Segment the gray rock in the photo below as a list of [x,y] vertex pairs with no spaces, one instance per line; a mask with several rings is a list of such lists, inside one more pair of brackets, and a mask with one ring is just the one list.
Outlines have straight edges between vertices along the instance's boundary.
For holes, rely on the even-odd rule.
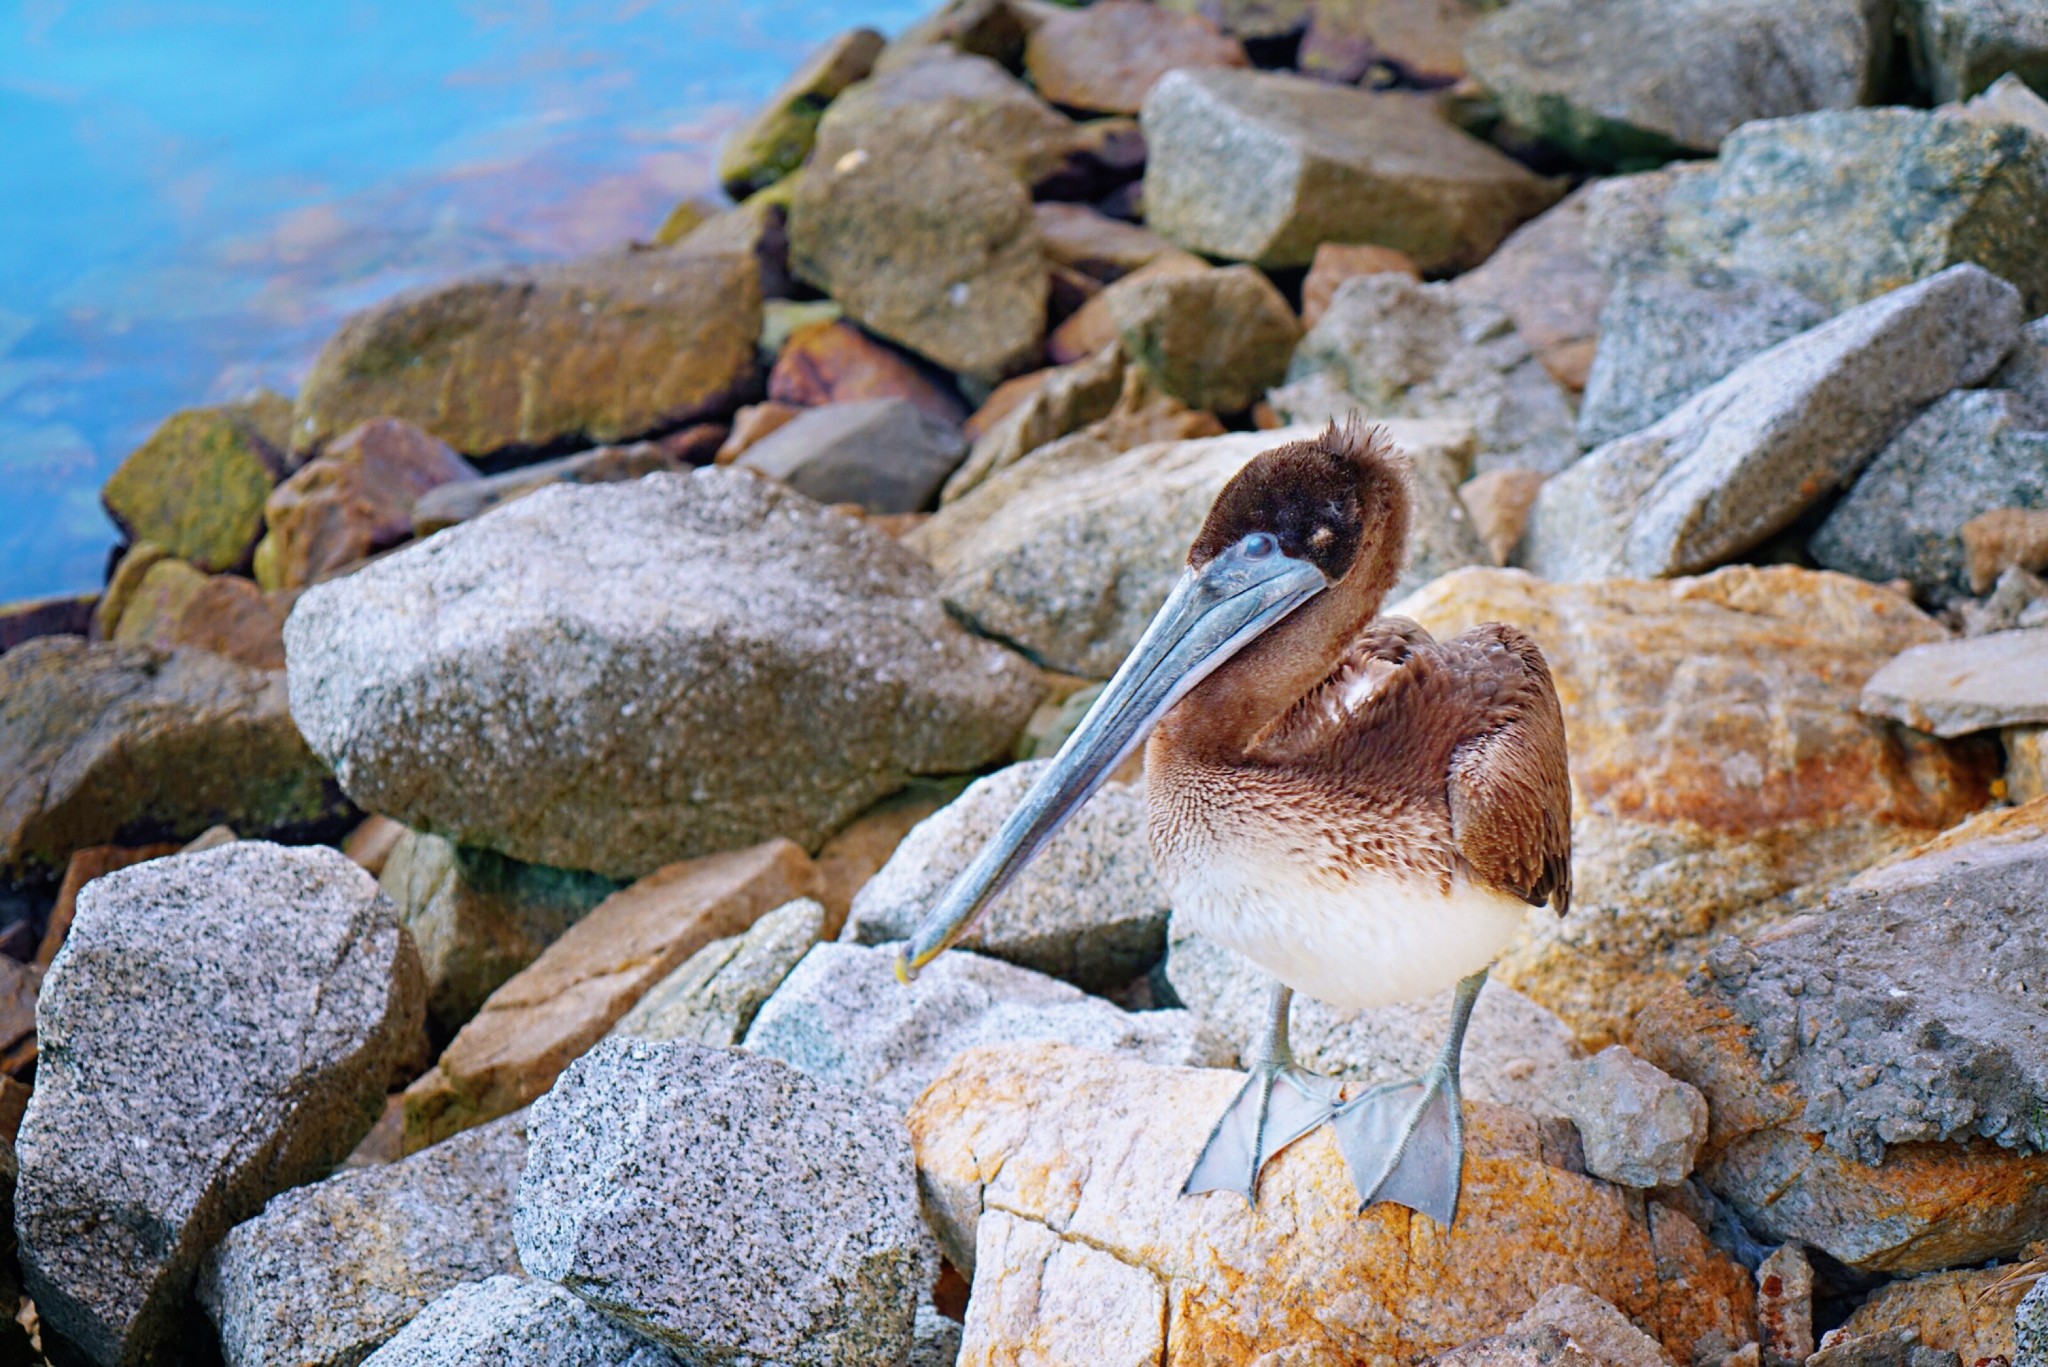
[[[959,946],[1063,979],[1084,989],[1100,991],[1122,985],[1149,968],[1164,952],[1169,905],[1150,864],[1144,795],[1127,784],[1110,783],[1088,801],[1002,893],[992,901]],[[842,939],[869,946],[908,938],[944,889],[992,837],[1050,761],[1034,761],[1010,766],[982,780],[911,830],[883,868],[855,896]]]
[[1283,376],[1302,329],[1290,305],[1266,276],[1251,266],[1136,279],[1103,295],[1119,334],[1124,352],[1161,390],[1194,408],[1229,413],[1245,411]]
[[1915,110],[1889,108],[1826,112],[1747,125],[1729,136],[1712,172],[1678,177],[1665,204],[1665,245],[1677,261],[1769,276],[1837,309],[1856,305],[1962,262],[1974,262],[2018,287],[2030,316],[2048,308],[2048,254],[2039,249],[2040,225],[2048,215],[2048,139],[2019,124],[1950,118]]
[[228,1367],[352,1367],[412,1320],[430,1301],[455,1286],[519,1269],[512,1234],[513,1196],[527,1151],[523,1111],[471,1130],[392,1164],[350,1171],[273,1197],[260,1214],[234,1227],[206,1260],[197,1294],[217,1328]]
[[2048,508],[2048,430],[2026,430],[2031,418],[2019,397],[2009,391],[1963,391],[1947,394],[1907,426],[1871,462],[1808,542],[1808,551],[1817,564],[1878,582],[1907,578],[1921,599],[1945,603],[1970,592],[1967,557],[1960,530],[1972,518],[2001,508]]
[[[1403,1081],[1420,1076],[1439,1055],[1450,1022],[1452,993],[1447,991],[1424,1000],[1353,1012],[1341,1011],[1298,993],[1291,1010],[1291,1042],[1298,1060],[1313,1071],[1370,1084]],[[1563,1072],[1583,1055],[1569,1028],[1553,1013],[1502,982],[1489,981],[1477,1002],[1464,1046],[1462,1079],[1467,1097],[1517,1107],[1539,1114],[1559,1114],[1556,1098]],[[1238,954],[1176,926],[1170,947],[1166,973],[1176,996],[1222,1041],[1240,1065],[1250,1061],[1265,1020],[1269,977]]]
[[954,1367],[959,1357],[963,1330],[961,1324],[945,1317],[929,1304],[922,1304],[917,1308],[913,1346],[903,1367]]
[[1866,715],[1886,717],[1945,738],[2011,725],[2048,722],[2048,628],[1996,632],[1957,641],[1937,642],[1908,649],[1881,668],[1865,684],[1858,707]]
[[1673,187],[1684,181],[1713,176],[1719,168],[1715,162],[1680,162],[1652,171],[1595,179],[1582,189],[1586,202],[1585,242],[1589,255],[1603,269],[1616,278],[1626,271],[1652,273],[1670,269],[1666,258],[1666,209]]
[[412,506],[412,534],[424,536],[475,517],[495,507],[555,483],[586,484],[626,481],[659,471],[676,471],[687,467],[669,448],[652,441],[629,445],[600,447],[479,479],[457,480],[428,489]]
[[2023,408],[2027,425],[2036,428],[2048,427],[2048,316],[2026,324],[2005,363],[1990,381],[1991,387],[2011,392]]
[[40,991],[38,1077],[18,1138],[17,1222],[24,1281],[47,1327],[102,1365],[153,1361],[207,1331],[188,1320],[187,1293],[206,1251],[275,1193],[324,1172],[346,1155],[377,1118],[386,1089],[419,1040],[425,993],[416,953],[374,880],[333,849],[242,841],[200,853],[153,860],[93,880],[80,895],[73,926]]
[[427,982],[429,1016],[450,1032],[471,1018],[493,991],[539,956],[544,949],[621,884],[595,875],[522,863],[487,849],[461,847],[441,837],[408,830],[393,846],[380,877],[380,887],[399,908],[400,918],[418,947]]
[[294,719],[354,796],[393,818],[533,863],[633,878],[670,862],[786,834],[814,848],[833,830],[917,774],[969,770],[1007,752],[1041,691],[1032,669],[1000,646],[974,639],[948,618],[926,566],[883,534],[744,471],[711,469],[624,484],[546,489],[303,595],[285,627]]
[[[1332,374],[1370,417],[1459,418],[1473,423],[1478,441],[1476,469],[1519,468],[1555,473],[1580,455],[1569,394],[1547,371],[1503,309],[1471,299],[1447,284],[1425,284],[1391,272],[1353,278],[1340,286],[1328,309],[1296,350],[1286,375],[1293,383],[1321,373]],[[1306,416],[1290,404],[1283,389],[1272,400],[1283,413]]]
[[[934,516],[906,540],[930,560],[948,603],[981,631],[1014,644],[1049,668],[1106,679],[1137,640],[1185,566],[1186,554],[1217,494],[1243,466],[1262,451],[1319,434],[1318,425],[1147,445],[1101,460],[1072,464],[1033,457],[1003,470]],[[1464,423],[1395,421],[1385,425],[1393,442],[1415,458],[1419,507],[1404,586],[1414,587],[1460,565],[1486,563],[1487,553],[1455,495],[1456,473],[1471,433]],[[1422,493],[1427,483],[1443,486],[1436,495]]]
[[[1700,1088],[1715,1118],[1699,1173],[1761,1238],[1802,1241],[1863,1269],[1907,1273],[2007,1257],[2048,1232],[2048,1194],[2040,1190],[2038,1154],[2048,1147],[2048,1022],[2039,1008],[2035,976],[2048,951],[2048,926],[2034,911],[2048,892],[2048,830],[2016,813],[1949,834],[1916,855],[1863,873],[1814,911],[1747,943],[1726,938],[1706,956],[1704,968],[1637,1016],[1631,1047],[1665,1071]],[[2009,1195],[1960,1200],[1927,1188],[1942,1172],[1971,1190]],[[1882,1160],[1898,1145],[1924,1146],[1903,1172]]]
[[[2035,605],[2048,597],[2048,580],[2018,566],[2009,566],[1999,574],[1987,596],[1980,600],[1964,600],[1955,605],[1964,637],[1976,637],[2019,629],[2048,626],[2048,604]],[[1939,695],[1942,690],[1938,681],[1933,692]]]
[[1587,1172],[1622,1185],[1640,1188],[1674,1185],[1689,1176],[1707,1129],[1707,1104],[1697,1088],[1676,1080],[1617,1044],[1564,1071],[1558,1100],[1581,1134]]
[[912,1344],[915,1309],[937,1276],[936,1248],[920,1214],[910,1137],[899,1115],[873,1097],[818,1082],[765,1056],[688,1044],[613,1038],[574,1063],[531,1111],[529,1156],[514,1215],[519,1254],[528,1272],[560,1282],[601,1310],[688,1360],[860,1365],[900,1360]]
[[439,1296],[394,1338],[362,1362],[364,1367],[670,1367],[676,1360],[658,1346],[617,1325],[571,1293],[554,1284],[500,1275],[457,1287]]
[[299,839],[339,833],[352,820],[352,809],[292,722],[282,676],[194,648],[167,652],[145,645],[92,644],[71,635],[30,639],[0,656],[0,887],[18,881],[56,884],[74,850],[96,845],[190,839],[216,822],[252,835]]
[[1027,185],[1056,172],[1084,141],[1082,131],[995,64],[979,56],[937,51],[848,89],[825,114],[809,169],[798,181],[789,209],[790,260],[796,275],[838,299],[849,318],[951,370],[991,383],[1029,366],[1045,332],[1048,281]]
[[2020,123],[2048,136],[2048,101],[2010,72],[1994,81],[1981,93],[1959,105],[1943,107],[1942,112],[1955,116],[1988,121]]
[[1377,94],[1291,75],[1223,69],[1181,69],[1162,76],[1147,95],[1140,119],[1148,149],[1143,197],[1148,227],[1191,251],[1269,266],[1307,266],[1320,242],[1372,242],[1407,252],[1424,271],[1445,272],[1476,265],[1519,223],[1556,201],[1562,190],[1439,118],[1433,110],[1405,95]]
[[930,964],[907,989],[895,978],[896,947],[825,943],[815,946],[762,1008],[746,1038],[746,1049],[785,1062],[830,1084],[864,1089],[896,1109],[905,1111],[960,1052],[985,1044],[1055,1041],[1108,1052],[1130,1052],[1152,1063],[1199,1066],[1221,1061],[1217,1046],[1184,1011],[1127,1012],[1048,976],[968,952],[949,952]]
[[1598,344],[1578,418],[1578,440],[1589,449],[1646,427],[1753,356],[1828,320],[1829,310],[1779,282],[1705,268],[1686,275],[1627,271],[1618,279],[1600,316]]
[[1953,102],[1977,94],[2008,73],[2037,89],[2048,89],[2048,10],[2022,0],[1900,0],[1900,22],[1917,82],[1939,103]]
[[2048,1367],[2048,1276],[2035,1282],[2016,1308],[2014,1325],[2016,1352],[2012,1367]]
[[712,941],[649,991],[614,1027],[612,1033],[662,1041],[684,1040],[717,1047],[738,1046],[761,1007],[825,931],[825,907],[805,897],[762,916],[745,934]]
[[848,153],[889,140],[949,144],[985,159],[1029,186],[1059,175],[1088,139],[1082,127],[1053,110],[1036,92],[987,55],[933,47],[909,63],[884,64],[874,77],[849,87],[826,112],[819,126],[813,166],[830,166]]
[[1763,0],[1520,0],[1482,21],[1465,45],[1469,68],[1513,122],[1563,147],[1580,161],[1607,167],[1653,166],[1687,152],[1713,152],[1733,129],[1752,121],[1825,109],[1846,109],[1878,100],[1890,67],[1891,9],[1873,0],[1820,0],[1791,7]]
[[918,512],[935,503],[939,489],[965,456],[968,444],[959,429],[928,414],[906,399],[891,397],[855,402],[835,403],[807,410],[749,447],[736,463],[779,480],[820,503],[856,503],[874,513]]
[[1683,575],[1711,568],[1753,548],[1791,523],[1816,499],[1851,479],[1918,408],[1954,388],[1984,379],[2011,348],[2021,322],[2019,292],[1976,266],[1962,265],[1854,309],[1754,357],[1644,430],[1605,444],[1542,486],[1517,562],[1552,580]]

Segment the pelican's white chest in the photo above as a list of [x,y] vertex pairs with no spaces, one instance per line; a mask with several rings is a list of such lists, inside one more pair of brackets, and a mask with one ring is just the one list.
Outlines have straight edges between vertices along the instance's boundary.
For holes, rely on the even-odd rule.
[[1175,912],[1200,934],[1238,952],[1293,989],[1340,1009],[1360,1009],[1430,996],[1492,963],[1520,929],[1530,908],[1519,898],[1453,877],[1448,892],[1437,877],[1346,864],[1297,842],[1248,840],[1242,831],[1175,843],[1170,855],[1159,860]]

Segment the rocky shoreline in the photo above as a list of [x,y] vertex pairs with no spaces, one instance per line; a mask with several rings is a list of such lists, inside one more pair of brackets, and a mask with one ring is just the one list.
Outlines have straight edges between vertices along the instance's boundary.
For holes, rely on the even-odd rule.
[[[102,494],[124,537],[99,594],[0,606],[0,1293],[0,1361],[73,1365],[1239,1363],[1252,1367],[2044,1367],[2048,1356],[2048,566],[2048,11],[1998,0],[1595,0],[954,0],[898,37],[856,30],[826,42],[724,148],[725,205],[684,203],[647,243],[418,291],[349,319],[298,392],[176,414],[123,463]],[[1003,817],[1143,631],[1217,490],[1257,452],[1356,412],[1411,457],[1417,520],[1397,610],[1440,635],[1502,619],[1544,647],[1570,732],[1577,897],[1562,922],[1535,913],[1480,1000],[1466,1048],[1471,1143],[1456,1233],[1394,1205],[1362,1213],[1330,1136],[1311,1134],[1269,1168],[1260,1205],[1177,1190],[1259,1027],[1257,974],[1179,925],[1149,864],[1142,765],[1120,772],[957,950],[903,988],[892,948]],[[1293,1017],[1300,1061],[1363,1086],[1412,1073],[1437,1047],[1441,1002],[1346,1014],[1303,999]]]

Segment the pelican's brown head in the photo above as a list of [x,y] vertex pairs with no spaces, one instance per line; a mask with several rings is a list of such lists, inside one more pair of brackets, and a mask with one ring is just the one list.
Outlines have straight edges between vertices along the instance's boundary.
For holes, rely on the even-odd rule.
[[1220,492],[1189,552],[1188,567],[1198,570],[1257,532],[1271,537],[1279,554],[1316,566],[1332,585],[1371,565],[1385,575],[1384,591],[1398,575],[1408,540],[1410,514],[1409,465],[1380,428],[1351,422],[1331,425],[1317,437],[1276,447],[1251,460]]

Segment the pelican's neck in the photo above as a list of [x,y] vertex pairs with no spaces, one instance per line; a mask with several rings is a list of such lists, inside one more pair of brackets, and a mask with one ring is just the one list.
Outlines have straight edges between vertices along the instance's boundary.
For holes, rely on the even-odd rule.
[[1386,540],[1371,540],[1349,575],[1304,604],[1211,673],[1166,714],[1156,732],[1165,745],[1231,760],[1245,755],[1254,737],[1330,676],[1362,629],[1376,617],[1399,573],[1404,537],[1393,540],[1394,553],[1385,551]]

